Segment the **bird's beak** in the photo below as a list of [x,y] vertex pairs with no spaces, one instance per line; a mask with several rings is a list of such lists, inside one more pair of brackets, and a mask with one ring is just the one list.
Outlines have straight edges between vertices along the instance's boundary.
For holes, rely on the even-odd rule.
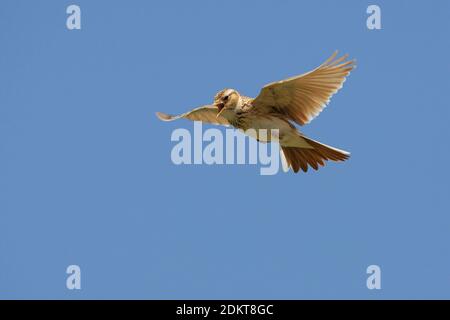
[[224,104],[222,103],[220,103],[216,105],[218,109],[218,112],[216,116],[218,118],[224,109]]

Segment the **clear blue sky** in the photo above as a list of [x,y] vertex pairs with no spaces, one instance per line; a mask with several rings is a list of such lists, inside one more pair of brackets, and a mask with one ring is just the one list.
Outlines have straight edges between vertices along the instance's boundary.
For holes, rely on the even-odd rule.
[[[0,11],[0,298],[151,298],[165,299],[186,298],[286,298],[450,298],[449,119],[450,66],[449,1],[236,1],[13,1],[2,1]],[[312,69],[337,49],[357,59],[359,65],[327,109],[303,130],[309,136],[353,153],[349,162],[328,165],[317,172],[260,176],[258,166],[174,166],[170,159],[172,129],[183,127],[192,130],[192,122],[162,123],[154,115],[155,111],[178,113],[211,101],[215,92],[228,86],[255,97],[263,84]],[[82,9],[82,30],[69,31],[66,27],[66,6],[75,3]],[[66,290],[66,266],[77,263],[82,269],[82,290]],[[382,11],[382,31],[369,31],[366,27],[367,5],[378,4]],[[382,268],[382,290],[366,289],[366,268],[373,263]]]

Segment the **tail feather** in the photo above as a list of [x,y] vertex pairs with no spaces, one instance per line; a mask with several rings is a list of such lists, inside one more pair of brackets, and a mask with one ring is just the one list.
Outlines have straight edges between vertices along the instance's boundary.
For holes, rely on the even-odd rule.
[[300,168],[305,172],[307,172],[309,166],[316,170],[321,166],[324,166],[326,161],[330,160],[335,161],[346,161],[351,156],[348,152],[329,146],[303,136],[302,138],[304,138],[312,148],[308,149],[307,148],[287,147],[281,146],[288,166],[292,168],[294,172],[298,172]]

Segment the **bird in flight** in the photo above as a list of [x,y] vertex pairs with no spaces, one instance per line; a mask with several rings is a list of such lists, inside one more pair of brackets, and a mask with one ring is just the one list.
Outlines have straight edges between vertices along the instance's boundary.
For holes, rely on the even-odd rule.
[[213,104],[200,107],[180,115],[174,116],[159,112],[155,113],[162,121],[171,121],[182,118],[213,124],[228,126],[232,126],[245,132],[256,132],[255,138],[262,142],[270,142],[272,137],[268,135],[264,137],[258,133],[260,129],[265,129],[269,132],[273,129],[278,129],[278,141],[282,149],[283,160],[295,173],[302,169],[305,173],[309,166],[316,170],[328,160],[337,161],[345,161],[351,156],[348,152],[326,145],[307,137],[297,129],[294,123],[302,126],[309,123],[313,119],[325,108],[331,98],[342,86],[346,78],[355,66],[355,60],[347,60],[347,55],[337,58],[337,51],[317,68],[304,74],[268,84],[262,88],[258,96],[254,98],[244,96],[233,89],[224,89],[216,94]]

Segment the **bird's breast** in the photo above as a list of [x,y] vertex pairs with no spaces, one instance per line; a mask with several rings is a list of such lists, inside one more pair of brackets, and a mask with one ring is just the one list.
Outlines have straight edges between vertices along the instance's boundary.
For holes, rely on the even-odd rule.
[[[237,114],[234,125],[233,123],[231,124],[235,127],[242,130],[249,135],[256,138],[261,141],[271,141],[271,130],[278,130],[277,139],[280,139],[287,134],[291,133],[293,129],[289,122],[281,118],[275,116],[264,114],[246,113],[240,114],[242,115]],[[267,135],[267,139],[263,137]]]
[[246,122],[246,123],[250,129],[251,128],[258,130],[259,129],[264,129],[268,130],[275,129],[279,130],[280,132],[283,131],[290,129],[291,127],[288,122],[281,118],[275,116],[269,115],[255,115],[253,116],[247,117]]

